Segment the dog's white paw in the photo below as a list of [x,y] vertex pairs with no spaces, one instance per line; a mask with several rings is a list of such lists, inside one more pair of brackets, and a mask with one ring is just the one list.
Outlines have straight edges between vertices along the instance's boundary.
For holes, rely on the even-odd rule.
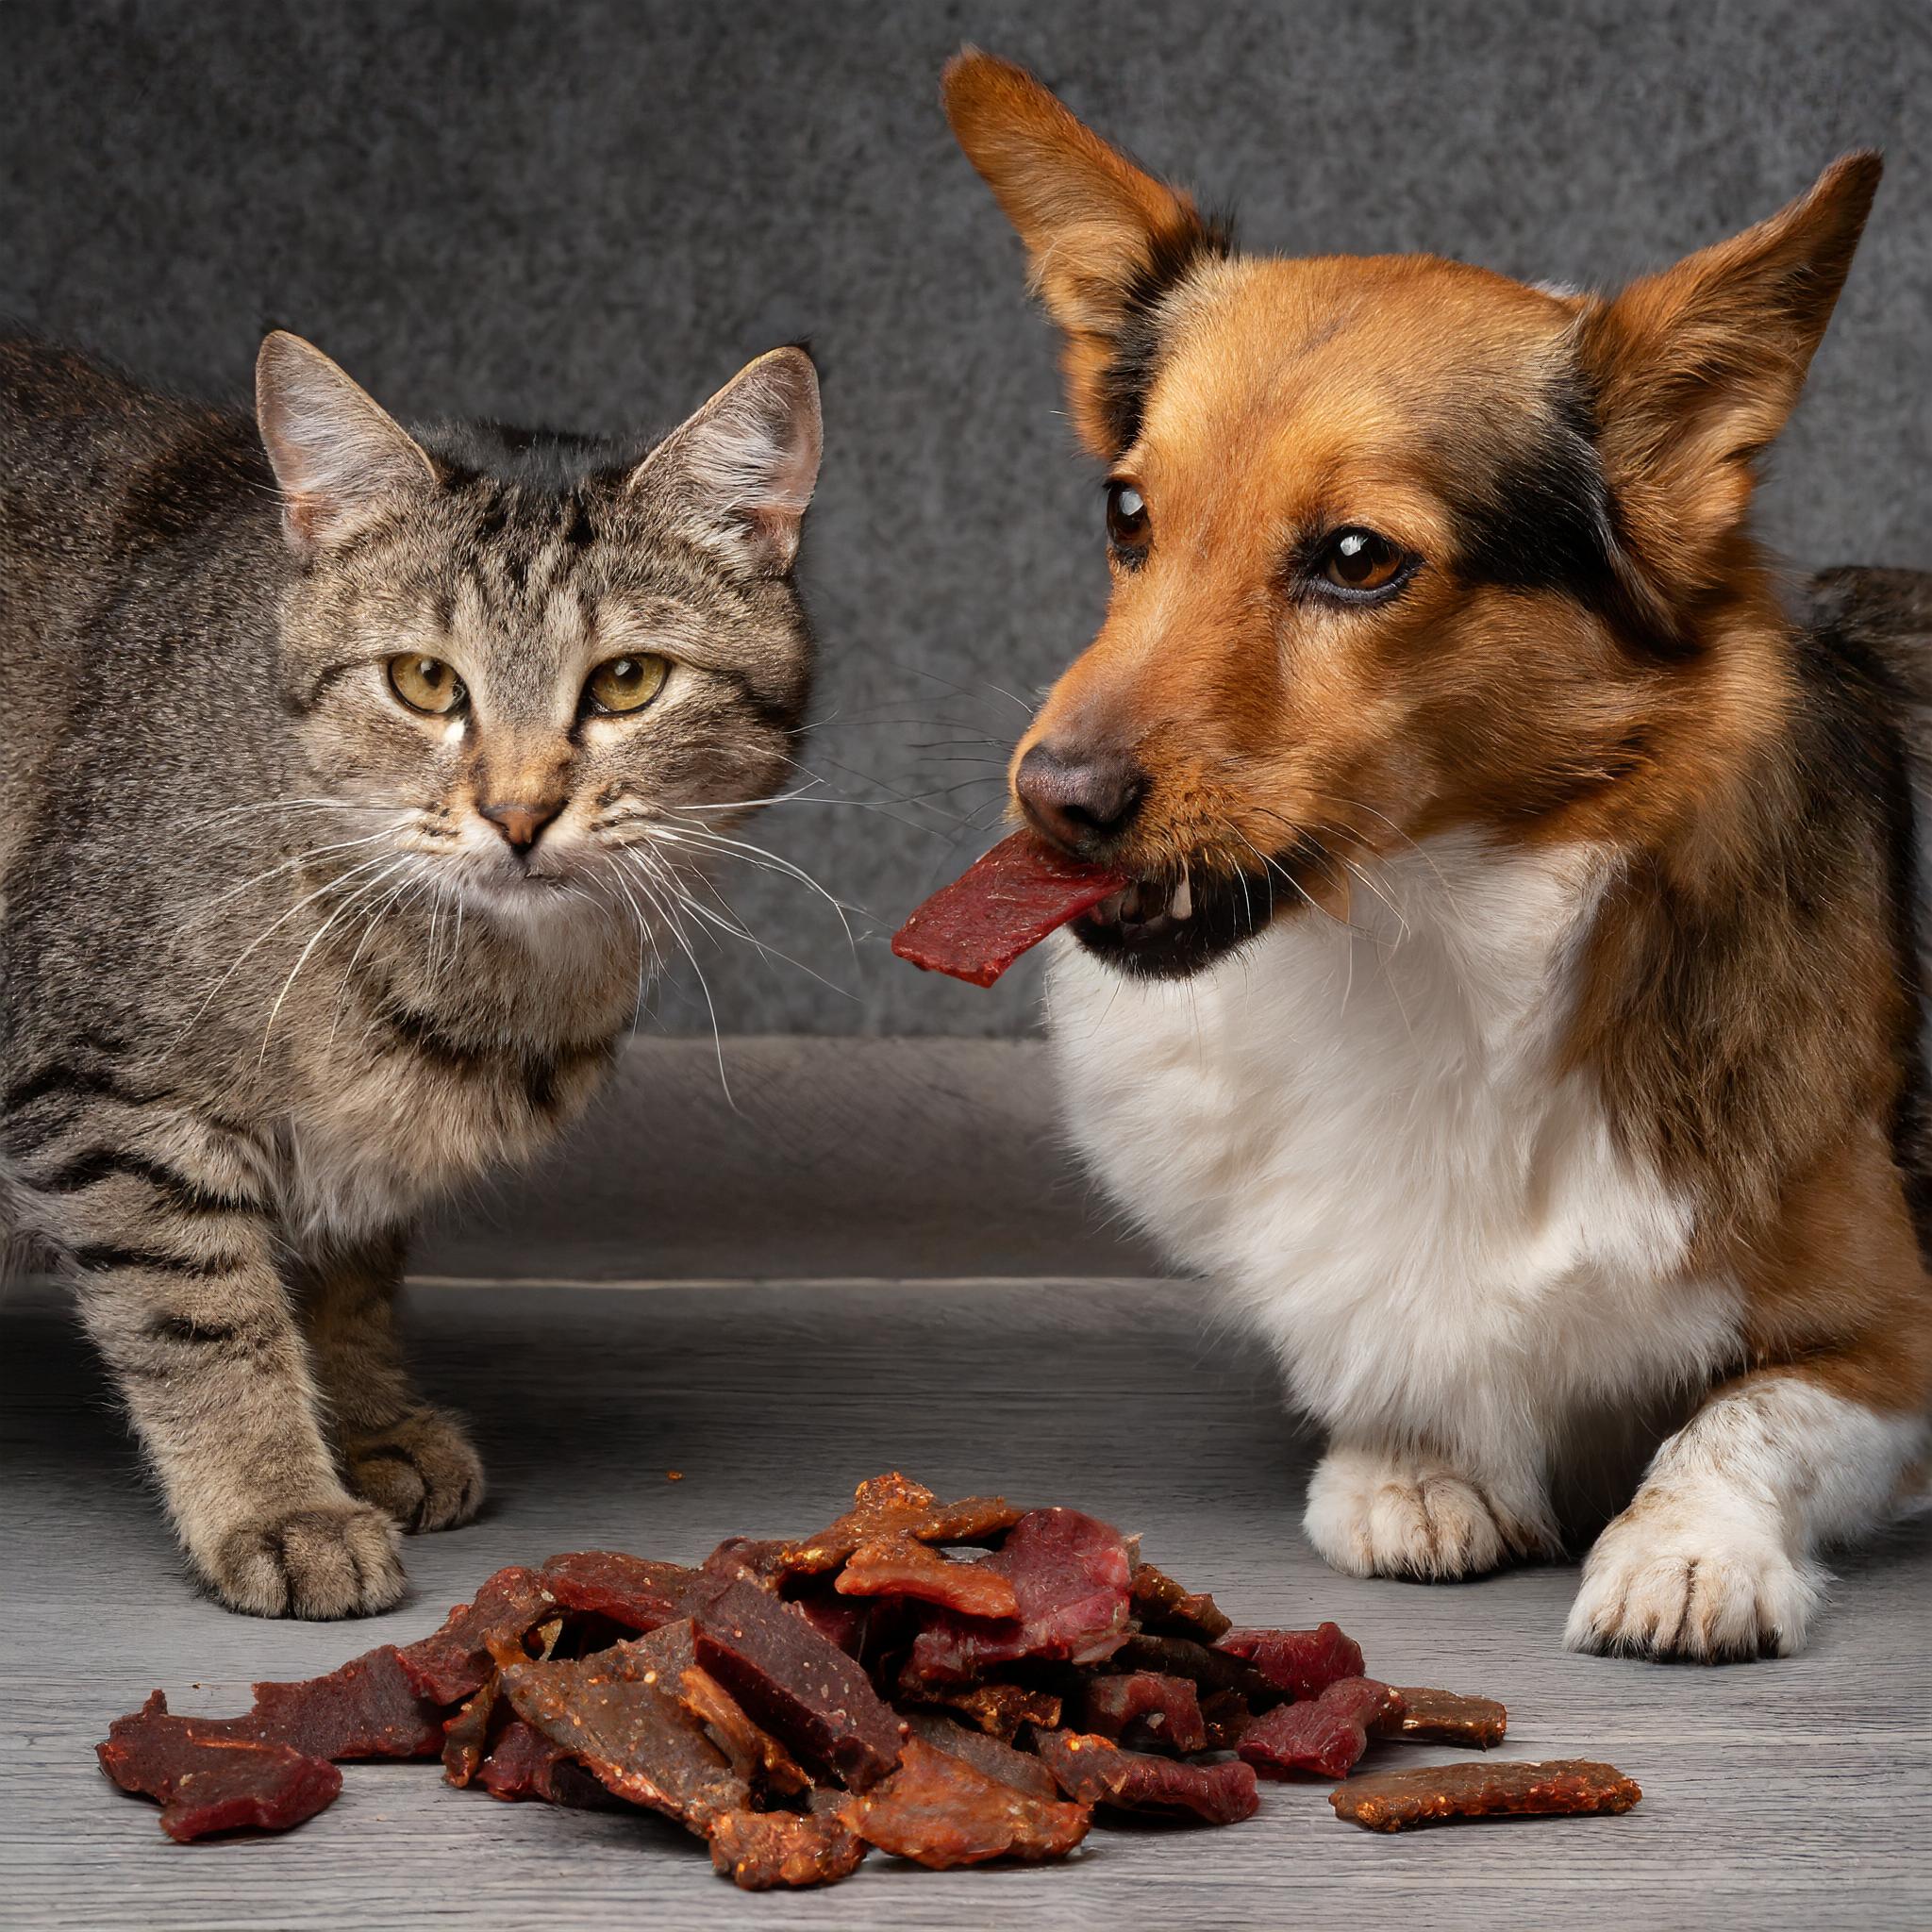
[[1677,1498],[1641,1495],[1604,1530],[1584,1566],[1583,1581],[1566,1625],[1565,1641],[1574,1650],[1711,1662],[1794,1653],[1802,1647],[1822,1597],[1823,1573],[1813,1564],[1795,1562],[1774,1529],[1741,1519],[1736,1511],[1713,1512]]
[[1338,1446],[1330,1449],[1310,1480],[1304,1528],[1319,1553],[1335,1569],[1356,1576],[1383,1575],[1445,1580],[1478,1574],[1514,1557],[1533,1554],[1546,1545],[1544,1533],[1501,1504],[1492,1492],[1441,1462],[1394,1452]]

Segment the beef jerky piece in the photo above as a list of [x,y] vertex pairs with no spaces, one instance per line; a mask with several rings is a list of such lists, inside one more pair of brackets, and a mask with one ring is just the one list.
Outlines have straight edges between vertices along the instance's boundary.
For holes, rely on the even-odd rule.
[[1020,1610],[1016,1618],[975,1620],[941,1609],[915,1640],[908,1667],[912,1681],[942,1684],[970,1682],[991,1667],[1029,1657],[1086,1664],[1107,1659],[1128,1638],[1128,1564],[1124,1541],[1113,1527],[1070,1508],[1032,1510],[1021,1518],[984,1566],[1011,1580]]
[[935,1492],[894,1471],[858,1485],[853,1507],[814,1537],[782,1546],[778,1560],[787,1575],[810,1575],[837,1570],[862,1543],[902,1535],[923,1542],[961,1544],[985,1541],[1014,1524],[1023,1513],[1003,1498],[972,1498],[941,1505]]
[[1639,1785],[1607,1763],[1587,1760],[1466,1762],[1366,1774],[1339,1785],[1329,1798],[1339,1819],[1384,1832],[1458,1820],[1497,1816],[1548,1816],[1626,1811],[1642,1797]]
[[1358,1645],[1331,1622],[1324,1622],[1311,1631],[1232,1628],[1215,1642],[1216,1651],[1251,1662],[1272,1689],[1296,1699],[1313,1697],[1333,1681],[1365,1675],[1363,1654]]
[[710,1840],[713,1867],[747,1891],[838,1883],[857,1870],[866,1855],[868,1846],[835,1812],[746,1811],[727,1813],[713,1828]]
[[790,1546],[781,1541],[734,1537],[724,1540],[703,1560],[700,1569],[705,1577],[743,1578],[774,1591],[790,1573],[785,1557]]
[[513,1717],[499,1734],[489,1756],[481,1763],[476,1781],[494,1797],[507,1801],[536,1800],[570,1808],[622,1809],[625,1802],[579,1766],[566,1750],[521,1720]]
[[1185,1756],[1207,1748],[1207,1734],[1196,1689],[1189,1679],[1146,1672],[1135,1672],[1123,1674],[1091,1677],[1082,1687],[1078,1728],[1141,1749],[1150,1748]]
[[680,1704],[702,1723],[710,1738],[724,1751],[736,1774],[783,1795],[810,1790],[813,1780],[779,1740],[754,1722],[728,1690],[706,1671],[694,1664],[680,1673],[674,1688]]
[[1129,1581],[1133,1613],[1143,1628],[1158,1635],[1179,1636],[1210,1644],[1232,1628],[1232,1622],[1208,1593],[1191,1592],[1152,1564],[1136,1563]]
[[989,1683],[961,1690],[940,1687],[915,1687],[905,1693],[960,1714],[984,1734],[1010,1744],[1023,1724],[1029,1724],[1051,1729],[1061,1722],[1062,1698],[1047,1690],[1010,1683]]
[[1126,1750],[1100,1736],[1063,1730],[1035,1734],[1035,1748],[1063,1791],[1085,1805],[1106,1805],[1127,1810],[1190,1816],[1210,1824],[1235,1824],[1254,1814],[1259,1804],[1254,1769],[1237,1760],[1198,1764]]
[[633,1654],[622,1644],[588,1659],[511,1665],[501,1672],[502,1692],[527,1724],[577,1759],[609,1790],[632,1803],[664,1811],[703,1836],[717,1817],[750,1805],[746,1782],[734,1774],[725,1755],[705,1733],[700,1724],[659,1681],[647,1681]]
[[870,1624],[872,1605],[868,1599],[841,1596],[834,1591],[818,1591],[791,1600],[792,1606],[823,1636],[855,1658],[862,1655]]
[[1124,874],[1072,858],[1024,829],[1002,841],[952,883],[931,896],[910,914],[891,943],[893,954],[924,970],[941,972],[981,987],[991,986],[1022,954],[1131,881]]
[[982,1773],[1039,1798],[1058,1799],[1060,1792],[1052,1776],[1035,1755],[1015,1749],[1011,1745],[936,1712],[913,1711],[907,1716],[912,1734],[933,1747],[961,1759]]
[[1264,1776],[1317,1776],[1332,1780],[1345,1776],[1363,1755],[1371,1731],[1398,1721],[1403,1709],[1402,1694],[1385,1684],[1366,1678],[1343,1678],[1329,1684],[1313,1699],[1281,1705],[1248,1724],[1237,1747],[1241,1757]]
[[467,1788],[475,1778],[490,1750],[491,1735],[498,1710],[498,1679],[493,1675],[446,1722],[441,1755],[445,1781],[456,1788]]
[[802,1757],[830,1766],[853,1790],[862,1790],[888,1774],[897,1762],[903,1725],[856,1662],[795,1611],[744,1580],[719,1580],[694,1606],[692,1620],[696,1662],[722,1682],[757,1720]]
[[1146,1670],[1190,1679],[1200,1692],[1231,1692],[1248,1701],[1273,1701],[1279,1693],[1274,1692],[1264,1677],[1251,1665],[1235,1657],[1187,1639],[1132,1634],[1109,1661],[1114,1669]]
[[399,1652],[403,1671],[416,1694],[441,1707],[455,1706],[476,1691],[494,1666],[491,1644],[518,1643],[555,1611],[557,1601],[536,1573],[517,1565],[499,1571],[487,1579],[471,1603],[455,1607],[440,1630]]
[[170,1715],[163,1693],[156,1690],[140,1711],[116,1720],[96,1753],[105,1773],[122,1789],[159,1800],[161,1829],[180,1843],[237,1829],[286,1830],[314,1815],[334,1800],[341,1789],[341,1774],[332,1763],[284,1744],[226,1736],[202,1736],[197,1720]]
[[200,1736],[288,1744],[306,1756],[332,1760],[437,1757],[443,1745],[441,1711],[416,1694],[397,1649],[383,1645],[348,1661],[335,1671],[308,1680],[256,1683],[252,1710],[237,1718],[194,1720]]
[[861,1542],[847,1559],[835,1583],[836,1591],[846,1596],[898,1596],[928,1602],[978,1617],[1012,1617],[1018,1615],[1018,1600],[1011,1580],[992,1569],[988,1561],[962,1563],[907,1535],[896,1534]]
[[1254,1718],[1246,1699],[1238,1690],[1211,1691],[1200,1700],[1207,1749],[1215,1751],[1235,1749]]
[[898,1769],[873,1791],[848,1799],[838,1814],[853,1832],[884,1851],[938,1870],[980,1863],[1005,1856],[1029,1860],[1065,1856],[1086,1836],[1091,1818],[1086,1806],[1032,1796],[916,1738],[907,1740]]
[[565,1609],[601,1616],[631,1632],[645,1633],[683,1614],[683,1598],[696,1574],[684,1566],[643,1559],[619,1552],[585,1551],[551,1557],[538,1574],[539,1581]]
[[1507,1731],[1507,1708],[1496,1700],[1422,1687],[1399,1687],[1404,1707],[1399,1713],[1371,1725],[1371,1735],[1418,1741],[1464,1745],[1487,1750],[1503,1741]]

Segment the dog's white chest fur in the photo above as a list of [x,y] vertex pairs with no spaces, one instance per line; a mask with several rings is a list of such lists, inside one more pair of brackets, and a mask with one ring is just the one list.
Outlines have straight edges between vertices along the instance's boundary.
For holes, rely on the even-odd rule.
[[1700,1379],[1735,1347],[1735,1291],[1682,1279],[1690,1208],[1616,1145],[1590,1077],[1557,1064],[1577,951],[1603,886],[1603,866],[1590,852],[1507,856],[1462,839],[1438,841],[1376,874],[1382,894],[1357,890],[1349,927],[1307,908],[1281,918],[1247,950],[1188,982],[1125,980],[1064,939],[1049,984],[1050,1030],[1074,1139],[1114,1197],[1183,1263],[1219,1282],[1278,1351],[1293,1398],[1341,1438],[1430,1440],[1482,1467],[1519,1462],[1587,1407]]

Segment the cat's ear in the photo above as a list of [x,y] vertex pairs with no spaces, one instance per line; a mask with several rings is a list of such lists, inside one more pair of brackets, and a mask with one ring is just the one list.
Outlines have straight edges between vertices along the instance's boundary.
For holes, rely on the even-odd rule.
[[674,489],[706,540],[763,573],[777,575],[789,571],[797,554],[802,518],[814,491],[822,453],[822,427],[817,374],[809,356],[800,347],[774,349],[753,361],[647,456],[632,474],[629,488]]
[[302,556],[341,541],[396,500],[435,486],[437,474],[425,451],[334,362],[304,340],[283,330],[267,335],[258,353],[256,379],[258,427],[282,493],[285,530],[291,547]]

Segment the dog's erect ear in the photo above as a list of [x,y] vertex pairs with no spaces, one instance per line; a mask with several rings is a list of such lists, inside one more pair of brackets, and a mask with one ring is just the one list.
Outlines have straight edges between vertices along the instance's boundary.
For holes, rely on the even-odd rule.
[[630,476],[632,490],[660,484],[676,491],[698,541],[768,575],[784,575],[797,555],[803,516],[813,495],[822,456],[823,438],[817,369],[803,348],[784,347],[757,358],[645,458]]
[[1631,545],[1657,590],[1679,608],[1723,577],[1723,547],[1743,523],[1755,482],[1755,460],[1785,425],[1837,301],[1877,186],[1882,163],[1875,152],[1846,155],[1826,171],[1807,193],[1752,228],[1632,284],[1611,301],[1589,308],[1578,324],[1578,354],[1595,388],[1600,449]]
[[278,329],[267,335],[258,351],[256,378],[258,427],[282,493],[285,531],[291,548],[302,556],[347,538],[388,505],[437,485],[436,472],[421,446],[332,360],[301,338]]
[[1024,69],[970,47],[950,60],[941,82],[945,108],[955,135],[1021,236],[1030,258],[1033,283],[1067,340],[1065,365],[1076,425],[1088,446],[1102,456],[1114,456],[1134,441],[1139,425],[1138,382],[1120,368],[1163,295],[1200,258],[1228,253],[1226,233],[1202,219],[1191,197],[1142,171],[1088,127]]

